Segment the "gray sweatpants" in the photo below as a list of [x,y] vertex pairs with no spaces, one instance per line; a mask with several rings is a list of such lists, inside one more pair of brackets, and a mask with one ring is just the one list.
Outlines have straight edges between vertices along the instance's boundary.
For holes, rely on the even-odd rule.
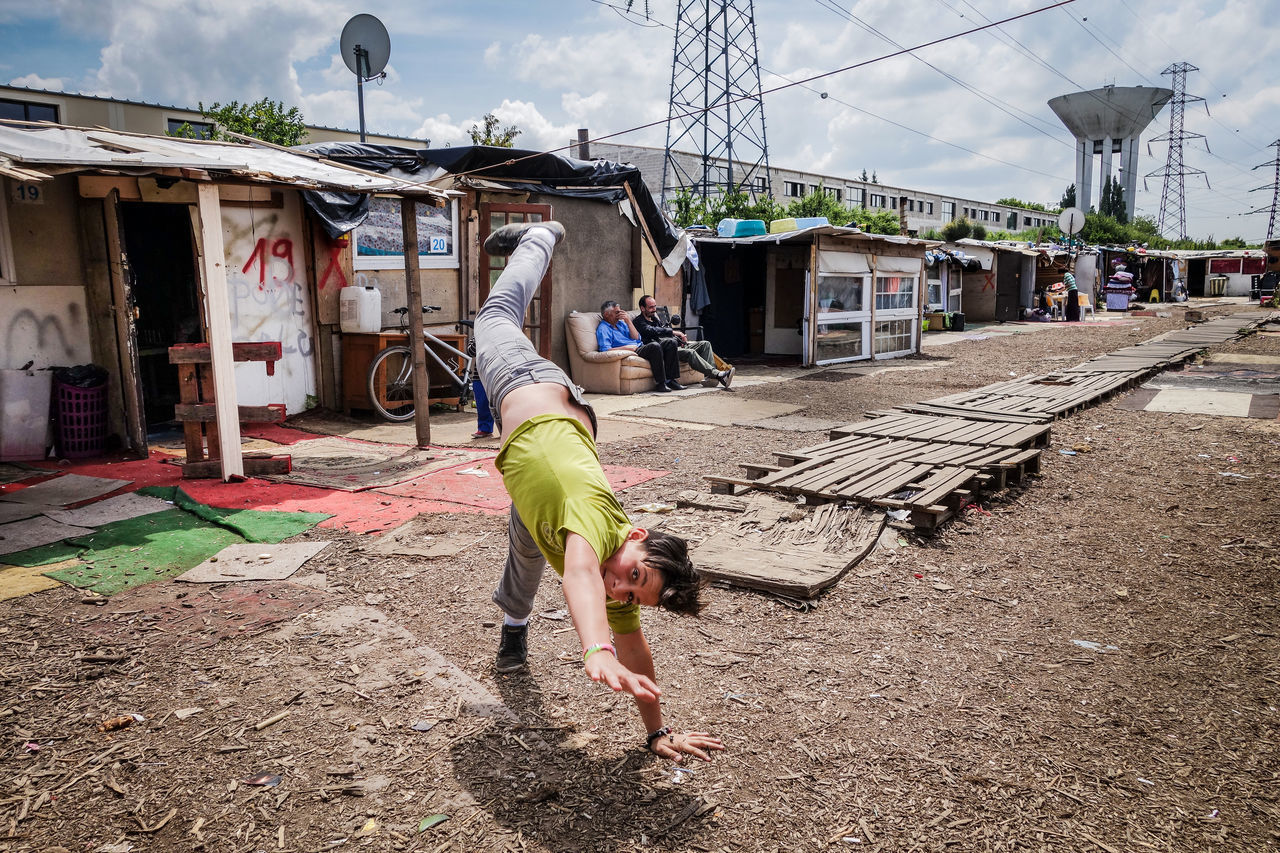
[[[554,236],[547,229],[533,228],[525,233],[475,319],[474,330],[477,349],[476,363],[480,378],[487,391],[495,421],[501,429],[501,402],[515,388],[538,383],[552,383],[566,386],[573,400],[587,411],[594,434],[596,426],[596,415],[582,393],[559,366],[539,356],[522,328],[526,311],[549,265],[555,244]],[[513,505],[510,510],[508,555],[501,580],[491,598],[508,615],[515,619],[526,619],[531,612],[546,562]]]

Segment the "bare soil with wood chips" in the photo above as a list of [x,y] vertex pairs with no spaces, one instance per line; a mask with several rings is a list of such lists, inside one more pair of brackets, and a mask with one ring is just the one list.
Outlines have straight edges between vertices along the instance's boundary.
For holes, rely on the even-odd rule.
[[[714,587],[703,619],[645,613],[670,724],[720,734],[728,747],[713,763],[679,766],[649,756],[631,702],[582,676],[579,645],[550,572],[531,625],[529,673],[498,677],[492,671],[500,614],[488,599],[505,555],[505,518],[461,513],[429,521],[473,538],[455,558],[388,557],[361,551],[369,537],[316,528],[300,537],[338,542],[286,583],[208,587],[166,583],[124,593],[99,606],[67,587],[0,603],[0,851],[691,851],[1280,851],[1280,534],[1280,426],[1264,420],[1126,411],[1114,400],[1055,423],[1040,476],[978,502],[929,538],[898,530],[809,609],[755,593]],[[890,370],[837,382],[793,381],[739,389],[740,397],[804,404],[806,416],[856,421],[862,413],[1072,365],[1184,325],[1176,315],[1116,326],[1075,326],[935,348]],[[602,446],[605,461],[671,472],[621,494],[628,508],[705,488],[704,474],[739,476],[739,465],[823,440],[823,434],[726,427],[709,431],[679,430]],[[663,516],[668,528],[700,541],[731,519],[728,512],[682,509]],[[1256,335],[1213,350],[1280,355],[1280,338]],[[104,720],[136,713],[144,719],[100,732]]]

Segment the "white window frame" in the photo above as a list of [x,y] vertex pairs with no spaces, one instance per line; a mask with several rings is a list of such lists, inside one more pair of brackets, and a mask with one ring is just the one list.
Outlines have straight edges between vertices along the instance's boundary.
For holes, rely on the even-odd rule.
[[18,284],[14,267],[14,261],[8,213],[8,203],[9,195],[12,191],[12,183],[10,179],[0,179],[0,188],[3,192],[0,196],[0,286],[13,286]]
[[[456,199],[448,203],[451,235],[451,252],[435,254],[419,254],[419,269],[452,269],[460,267],[459,256],[459,205]],[[359,233],[363,226],[359,226],[353,233],[353,269],[358,270],[379,270],[404,269],[405,261],[403,251],[399,254],[371,255],[360,256],[359,251]],[[399,212],[399,197],[375,196],[373,202],[381,200],[393,201]],[[419,220],[419,232],[421,241],[423,211],[418,212]],[[432,206],[418,201],[418,207],[430,210]]]

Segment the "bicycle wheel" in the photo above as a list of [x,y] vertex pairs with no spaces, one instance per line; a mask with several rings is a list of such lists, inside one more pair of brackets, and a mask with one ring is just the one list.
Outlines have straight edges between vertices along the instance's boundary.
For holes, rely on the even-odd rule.
[[408,346],[398,345],[385,348],[376,355],[370,364],[367,376],[367,388],[372,406],[383,418],[395,422],[407,421],[414,417],[413,371],[414,367],[411,350]]

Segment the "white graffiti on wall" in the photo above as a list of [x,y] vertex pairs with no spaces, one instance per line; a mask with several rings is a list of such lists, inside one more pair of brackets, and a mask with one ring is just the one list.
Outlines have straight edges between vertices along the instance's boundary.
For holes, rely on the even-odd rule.
[[76,286],[24,286],[4,288],[0,304],[0,368],[17,369],[32,361],[35,368],[76,365],[92,361],[84,288]]
[[236,341],[280,341],[283,360],[275,366],[275,375],[269,378],[261,364],[236,364],[238,403],[256,406],[283,402],[290,414],[304,410],[308,396],[316,393],[312,334],[314,310],[307,290],[301,240],[301,225],[296,196],[290,194],[282,210],[224,207],[222,216],[231,314],[232,338]]

